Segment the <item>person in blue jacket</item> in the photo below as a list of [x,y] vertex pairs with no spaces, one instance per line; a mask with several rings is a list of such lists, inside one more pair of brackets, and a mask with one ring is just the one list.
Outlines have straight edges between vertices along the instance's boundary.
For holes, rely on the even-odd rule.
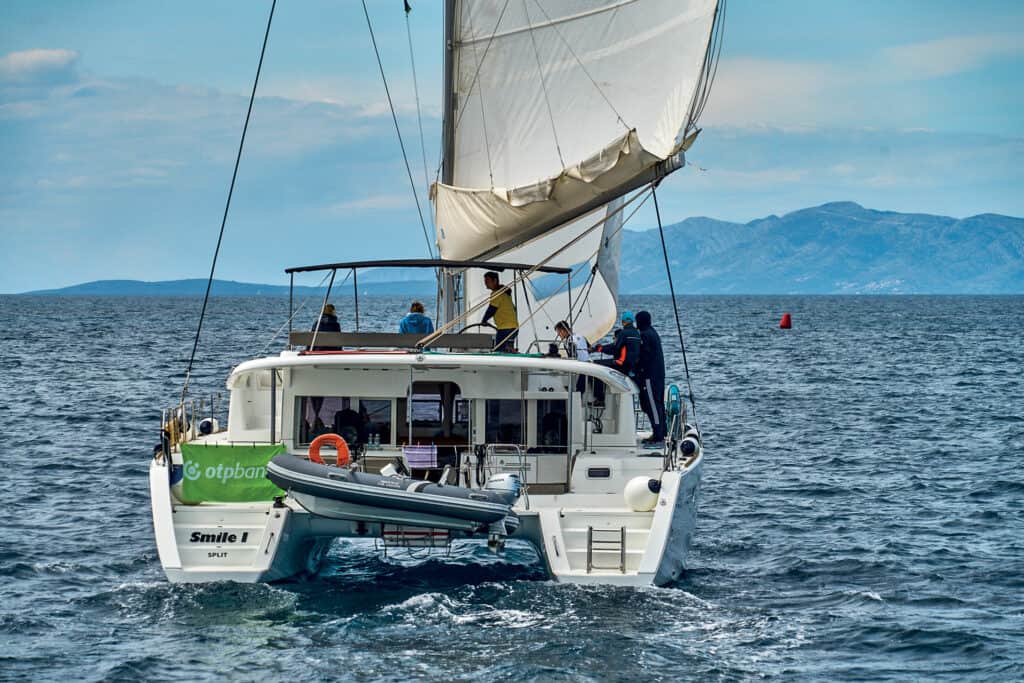
[[636,314],[636,325],[641,338],[639,358],[636,368],[636,377],[640,390],[640,403],[652,426],[652,435],[644,443],[657,444],[663,443],[667,435],[666,418],[664,402],[665,374],[665,366],[662,346],[659,334],[653,327],[650,312],[641,311]]
[[413,301],[410,307],[410,312],[403,317],[399,324],[399,332],[409,334],[430,334],[434,332],[434,326],[431,319],[425,315],[424,305],[418,301]]

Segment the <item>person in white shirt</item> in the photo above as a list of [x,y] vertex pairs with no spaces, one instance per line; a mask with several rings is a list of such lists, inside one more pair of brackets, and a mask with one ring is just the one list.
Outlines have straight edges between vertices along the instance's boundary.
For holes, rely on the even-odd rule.
[[[585,362],[590,362],[589,342],[583,335],[573,333],[571,328],[565,320],[559,322],[555,325],[555,329],[562,343],[564,349],[568,358]],[[587,377],[583,375],[577,376],[576,390],[582,394],[586,394],[587,384]]]
[[574,334],[569,324],[565,321],[560,321],[555,326],[555,330],[562,342],[568,358],[586,362],[590,360],[590,356],[588,348],[588,340],[582,335]]

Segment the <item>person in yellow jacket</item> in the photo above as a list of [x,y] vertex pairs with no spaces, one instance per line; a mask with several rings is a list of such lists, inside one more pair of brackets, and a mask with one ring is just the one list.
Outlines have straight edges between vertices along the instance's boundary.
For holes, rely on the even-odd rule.
[[516,309],[510,292],[497,293],[502,289],[498,273],[489,270],[484,276],[485,287],[492,292],[489,304],[480,323],[488,323],[493,317],[493,324],[497,331],[495,340],[496,344],[496,350],[504,352],[515,352],[515,346],[519,324]]

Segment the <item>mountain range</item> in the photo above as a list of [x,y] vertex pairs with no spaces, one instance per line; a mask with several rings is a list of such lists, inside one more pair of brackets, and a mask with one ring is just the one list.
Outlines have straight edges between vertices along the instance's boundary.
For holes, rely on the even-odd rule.
[[[690,218],[665,228],[665,239],[677,291],[688,293],[966,293],[987,294],[1024,293],[1024,219],[986,213],[962,219],[926,214],[911,214],[867,209],[853,202],[836,202],[740,224],[705,218]],[[661,247],[657,229],[624,234],[621,273],[624,293],[659,293],[668,289],[663,267],[651,267],[652,253],[660,257]]]
[[[773,215],[741,224],[697,216],[663,228],[676,291],[682,294],[771,294],[956,293],[987,294],[1024,293],[1024,219],[986,213],[961,219],[934,215],[871,210],[852,202],[834,202],[777,216]],[[623,231],[620,292],[627,294],[668,293],[658,230]],[[30,294],[87,295],[202,295],[207,280],[190,279],[161,282],[122,280],[95,281],[61,289],[37,291]],[[432,295],[436,285],[427,269],[390,269],[360,273],[360,293]],[[215,295],[288,295],[288,286],[216,280],[212,290]],[[297,296],[322,291],[314,287],[296,287]],[[340,290],[351,291],[350,283]]]

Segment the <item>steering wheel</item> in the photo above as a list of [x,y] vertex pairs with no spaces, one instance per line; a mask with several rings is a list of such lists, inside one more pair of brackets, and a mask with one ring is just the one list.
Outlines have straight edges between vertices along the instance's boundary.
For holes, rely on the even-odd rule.
[[473,328],[482,328],[486,327],[492,329],[496,334],[498,330],[493,324],[489,323],[482,322],[464,326],[458,333],[460,334],[464,333]]

